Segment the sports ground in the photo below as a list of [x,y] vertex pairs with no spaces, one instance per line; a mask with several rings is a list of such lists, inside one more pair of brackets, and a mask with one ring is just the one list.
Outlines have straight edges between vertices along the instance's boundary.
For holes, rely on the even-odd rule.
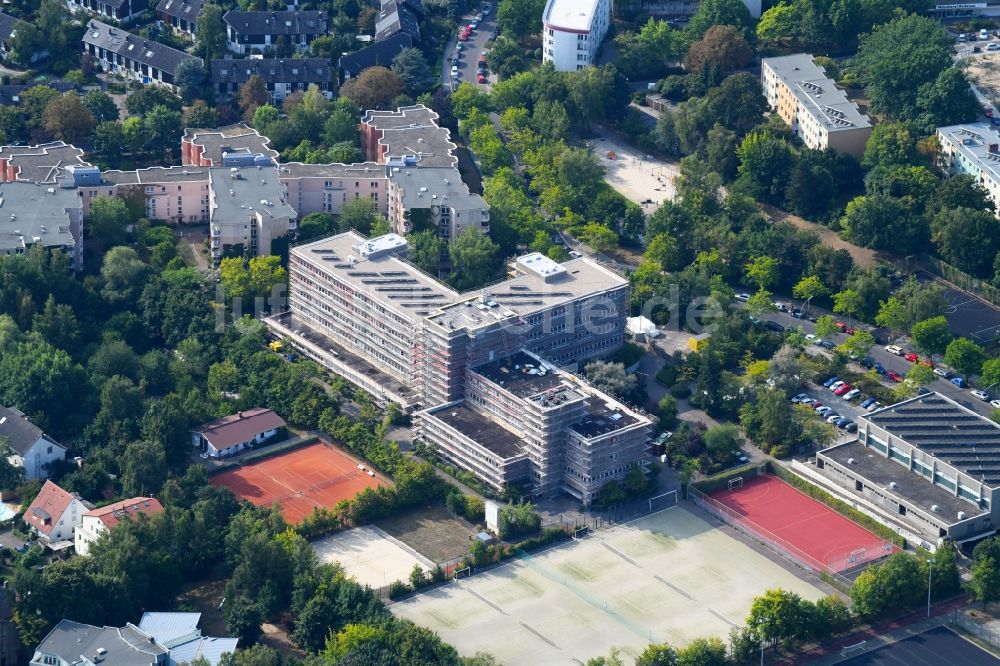
[[212,485],[228,487],[238,498],[247,500],[258,506],[269,506],[277,502],[281,507],[285,518],[289,523],[296,524],[318,507],[333,508],[340,500],[352,498],[363,489],[389,484],[381,475],[370,476],[367,469],[359,469],[359,460],[329,444],[321,442],[278,454],[210,477]]
[[466,656],[481,650],[491,653],[505,666],[582,663],[617,646],[629,664],[651,641],[685,645],[697,637],[726,636],[733,627],[742,626],[754,597],[776,586],[816,601],[824,592],[678,505],[635,521],[593,533],[578,541],[570,542],[390,605],[395,614],[435,631]]
[[765,475],[746,480],[740,488],[717,490],[708,496],[722,506],[727,515],[726,520],[744,528],[767,541],[801,563],[817,570],[838,573],[885,556],[898,549],[876,535],[774,476]]
[[395,581],[408,581],[414,565],[419,564],[426,572],[434,568],[434,563],[399,541],[374,526],[364,526],[333,534],[312,544],[319,558],[324,563],[339,562],[347,574],[360,583],[375,588],[384,587]]

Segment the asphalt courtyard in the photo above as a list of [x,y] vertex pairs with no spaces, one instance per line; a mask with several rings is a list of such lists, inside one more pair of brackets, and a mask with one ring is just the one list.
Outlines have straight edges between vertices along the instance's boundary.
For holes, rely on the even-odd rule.
[[966,666],[1000,666],[1000,659],[987,652],[945,627],[939,627],[839,663],[845,666],[940,666],[952,664]]
[[[982,344],[991,342],[1000,330],[1000,310],[969,294],[938,281],[937,283],[944,289],[944,296],[948,304],[944,312],[953,332],[958,335],[969,337]],[[929,281],[935,279],[930,275],[921,271],[918,276],[921,281]]]

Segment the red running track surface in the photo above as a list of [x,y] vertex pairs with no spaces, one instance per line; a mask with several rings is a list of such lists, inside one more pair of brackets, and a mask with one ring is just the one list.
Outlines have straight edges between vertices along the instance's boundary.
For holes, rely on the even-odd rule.
[[893,546],[891,551],[884,551],[885,540],[774,476],[764,475],[746,481],[742,488],[731,491],[724,489],[711,493],[710,497],[724,505],[739,516],[737,523],[748,522],[751,530],[755,524],[779,538],[777,545],[781,546],[780,540],[784,540],[817,562],[837,571],[851,568],[852,564],[847,562],[848,555],[861,549],[866,551],[865,561],[879,558],[899,549]]
[[285,518],[290,524],[297,524],[317,507],[333,508],[341,499],[350,499],[365,488],[390,485],[381,475],[371,476],[357,467],[359,460],[329,444],[316,443],[209,477],[212,485],[228,487],[240,499],[245,499],[258,506],[269,506],[277,502],[281,507]]

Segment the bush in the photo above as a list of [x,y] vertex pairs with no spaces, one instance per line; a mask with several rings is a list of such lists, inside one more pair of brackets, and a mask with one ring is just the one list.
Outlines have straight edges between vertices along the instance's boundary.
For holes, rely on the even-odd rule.
[[663,397],[658,404],[657,413],[660,419],[659,424],[661,428],[668,429],[672,427],[676,424],[678,411],[676,401],[672,396],[668,395]]
[[667,363],[658,371],[655,378],[658,382],[667,387],[671,387],[677,382],[678,370],[677,366],[671,363]]
[[534,510],[534,505],[528,501],[516,504],[509,504],[501,509],[499,513],[499,535],[503,540],[536,531],[540,528],[541,518]]
[[692,393],[691,387],[686,384],[676,384],[670,388],[670,395],[677,399],[688,399]]
[[629,368],[639,362],[645,351],[643,348],[633,343],[626,342],[612,357],[612,362],[620,363]]
[[407,583],[398,580],[392,582],[389,587],[388,594],[389,599],[394,600],[413,591]]

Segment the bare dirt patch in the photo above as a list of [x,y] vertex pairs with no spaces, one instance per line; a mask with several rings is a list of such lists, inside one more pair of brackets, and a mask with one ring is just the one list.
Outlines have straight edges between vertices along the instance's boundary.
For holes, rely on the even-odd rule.
[[782,210],[766,205],[760,206],[770,218],[776,222],[786,221],[801,229],[813,231],[819,235],[823,244],[836,249],[844,249],[850,254],[856,264],[863,269],[873,267],[881,261],[890,261],[892,257],[875,251],[855,245],[843,239],[833,230],[820,224],[812,222]]
[[463,556],[468,552],[472,538],[478,530],[471,523],[456,517],[442,507],[435,505],[418,509],[378,522],[377,526],[384,531],[412,548],[425,557],[437,563],[442,563]]
[[973,54],[963,59],[966,73],[983,95],[991,101],[1000,101],[1000,52],[985,52],[978,54]]

